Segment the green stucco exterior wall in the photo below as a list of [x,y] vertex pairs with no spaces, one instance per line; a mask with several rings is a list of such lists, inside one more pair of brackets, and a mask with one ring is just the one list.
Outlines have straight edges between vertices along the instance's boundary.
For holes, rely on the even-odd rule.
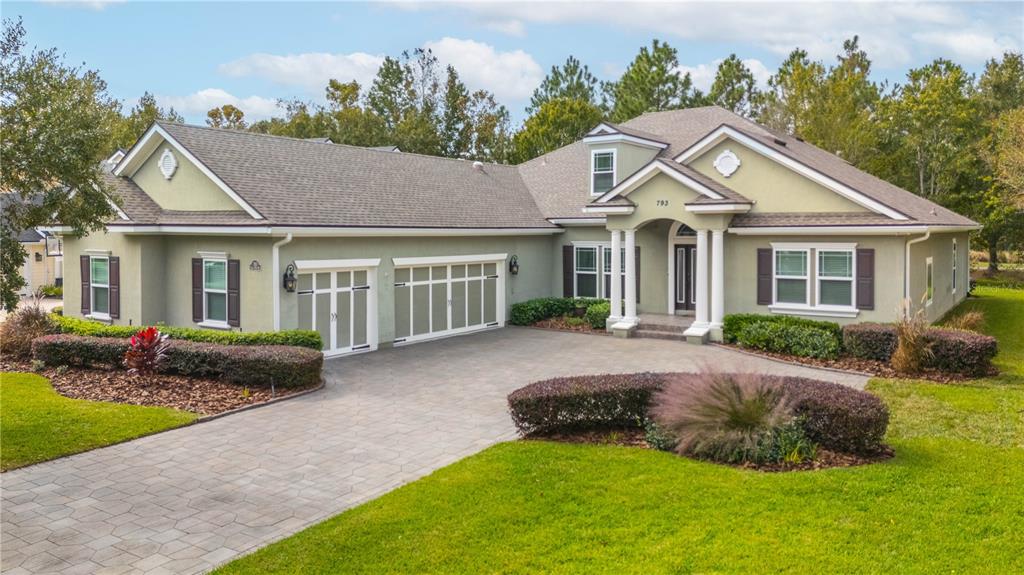
[[[149,157],[132,176],[132,180],[162,208],[170,210],[218,211],[241,211],[241,207],[194,165],[169,145],[164,144],[156,147]],[[169,149],[177,161],[177,168],[170,180],[166,179],[159,168],[159,160],[165,149]]]

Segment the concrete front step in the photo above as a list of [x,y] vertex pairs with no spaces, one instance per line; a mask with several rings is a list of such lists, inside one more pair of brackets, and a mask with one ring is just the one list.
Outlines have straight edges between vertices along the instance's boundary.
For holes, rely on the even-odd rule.
[[642,322],[639,326],[639,329],[644,330],[682,334],[690,325],[663,324],[659,323]]
[[[680,329],[677,331],[670,331],[659,329],[663,326],[658,326],[658,329],[652,329],[653,326],[644,325],[644,327],[635,331],[633,336],[639,338],[647,338],[680,341],[686,341],[686,337],[683,333],[684,329]],[[667,326],[671,327],[675,326]]]

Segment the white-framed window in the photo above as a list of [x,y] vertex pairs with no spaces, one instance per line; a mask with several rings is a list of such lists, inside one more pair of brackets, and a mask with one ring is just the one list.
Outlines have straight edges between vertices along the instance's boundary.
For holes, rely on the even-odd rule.
[[955,294],[957,290],[958,283],[957,282],[958,261],[957,252],[957,239],[953,237],[952,242],[952,286],[951,293]]
[[96,317],[109,319],[110,307],[109,262],[108,256],[90,256],[90,279],[91,315]]
[[[574,244],[574,297],[583,297],[609,299],[611,292],[611,253],[610,243],[588,242],[580,244]],[[620,247],[620,273],[625,274],[625,249]]]
[[854,304],[854,250],[831,250],[819,249],[817,253],[817,302],[820,307],[831,307],[852,308]]
[[[611,293],[612,250],[609,245],[601,245],[602,261],[602,273],[603,277],[602,288],[602,293],[601,297],[605,299],[610,299]],[[625,248],[620,248],[620,273],[621,281],[624,281],[625,267]],[[624,295],[624,287],[621,293]]]
[[616,152],[614,149],[592,150],[591,155],[591,195],[601,195],[607,192],[613,188],[615,183],[615,176]]
[[786,248],[774,250],[773,304],[810,306],[809,276],[809,249]]
[[933,303],[934,295],[933,259],[931,256],[926,259],[926,305],[930,305]]
[[203,258],[203,323],[227,326],[227,260],[218,258]]

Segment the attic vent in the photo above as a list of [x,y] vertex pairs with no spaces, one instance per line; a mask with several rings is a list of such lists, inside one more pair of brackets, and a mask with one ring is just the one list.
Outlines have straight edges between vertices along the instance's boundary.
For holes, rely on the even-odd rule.
[[783,140],[779,138],[774,138],[774,142],[778,145],[782,146],[786,146],[786,142]]
[[730,150],[726,149],[718,155],[713,164],[716,170],[722,175],[727,178],[737,171],[741,164],[740,159]]
[[166,179],[170,180],[177,168],[177,161],[173,153],[166,147],[159,160],[159,169]]

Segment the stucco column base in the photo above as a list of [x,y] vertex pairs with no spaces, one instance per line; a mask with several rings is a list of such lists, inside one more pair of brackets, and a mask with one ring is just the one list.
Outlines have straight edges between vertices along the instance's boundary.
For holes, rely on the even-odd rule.
[[694,322],[691,326],[684,331],[683,334],[686,338],[687,342],[700,345],[707,342],[712,329],[709,324],[701,322]]
[[722,343],[724,340],[724,332],[722,326],[712,326],[709,331],[708,335],[711,341],[718,343]]
[[623,319],[611,325],[610,330],[615,337],[627,338],[632,337],[637,327],[637,320],[629,321],[625,318]]

